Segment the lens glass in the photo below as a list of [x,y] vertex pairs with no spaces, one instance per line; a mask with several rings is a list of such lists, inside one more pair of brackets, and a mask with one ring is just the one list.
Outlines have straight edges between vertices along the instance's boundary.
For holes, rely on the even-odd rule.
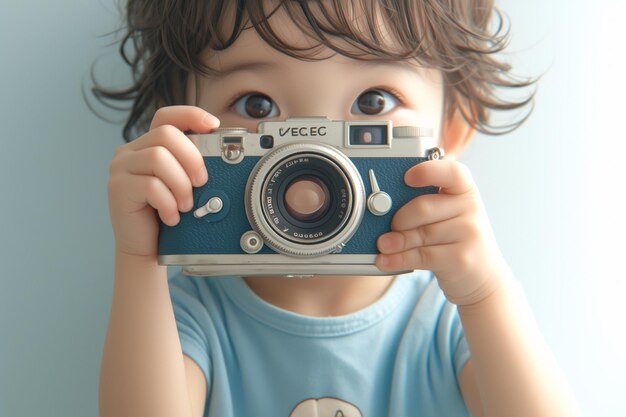
[[284,197],[284,204],[289,214],[297,220],[305,222],[317,221],[325,214],[330,204],[330,198],[328,188],[320,178],[308,175],[304,175],[292,181],[287,187]]

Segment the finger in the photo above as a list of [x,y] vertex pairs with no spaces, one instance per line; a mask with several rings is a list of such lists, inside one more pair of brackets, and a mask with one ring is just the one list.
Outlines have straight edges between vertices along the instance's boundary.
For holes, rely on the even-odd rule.
[[455,243],[472,237],[473,230],[472,223],[468,222],[466,216],[458,216],[458,217],[441,222],[426,225],[413,229],[397,232],[394,231],[383,234],[377,239],[377,246],[380,252],[386,254],[392,254],[423,246],[430,246]]
[[383,272],[388,272],[414,270],[441,270],[441,265],[445,263],[446,256],[453,252],[453,246],[458,244],[445,244],[447,245],[424,246],[411,249],[399,253],[389,254],[379,254],[376,259],[376,266]]
[[[137,139],[125,145],[126,151],[139,151],[153,147],[161,147],[165,148],[173,155],[183,168],[192,182],[193,186],[199,187],[206,183],[208,176],[203,157],[197,147],[177,128],[171,125],[163,125],[154,129]],[[119,157],[122,152],[115,156]]]
[[404,179],[406,184],[413,187],[433,186],[440,187],[440,193],[449,194],[464,194],[474,189],[475,185],[469,168],[456,160],[443,158],[445,159],[427,161],[417,164],[409,169],[405,174]]
[[440,222],[452,218],[456,217],[463,213],[468,211],[468,201],[463,197],[456,195],[434,194],[425,194],[414,198],[410,201],[398,209],[394,215],[391,222],[391,230],[400,231],[414,229],[423,225]]
[[132,213],[142,210],[148,205],[158,211],[158,215],[164,223],[170,226],[176,225],[180,219],[175,198],[167,186],[158,178],[154,176],[125,175],[120,175],[111,179],[112,182],[123,182],[123,188],[127,196],[129,204],[124,208],[128,213]]
[[206,133],[215,128],[219,127],[220,121],[214,116],[199,107],[180,105],[178,106],[171,106],[163,107],[157,110],[154,115],[151,123],[150,130],[166,125],[171,125],[177,128],[182,132],[191,131],[198,133]]
[[192,184],[190,179],[180,163],[169,150],[164,147],[156,146],[129,153],[120,161],[127,167],[127,172],[133,175],[149,175],[158,177],[171,191],[176,199],[179,211],[186,212],[190,210],[193,206]]

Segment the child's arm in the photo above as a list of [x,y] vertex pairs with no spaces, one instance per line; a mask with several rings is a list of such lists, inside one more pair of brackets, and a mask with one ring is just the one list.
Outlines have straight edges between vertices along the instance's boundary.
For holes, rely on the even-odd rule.
[[578,415],[574,399],[567,390],[567,384],[561,375],[556,362],[541,335],[520,287],[514,284],[511,278],[511,285],[505,285],[483,300],[473,305],[459,306],[458,309],[471,353],[471,366],[461,371],[460,384],[463,395],[468,403],[472,401],[467,392],[476,391],[485,409],[483,414],[475,415],[498,416],[571,416]]
[[421,269],[433,271],[441,288],[450,302],[457,304],[472,357],[461,373],[460,384],[467,404],[474,416],[568,416],[577,414],[568,389],[532,318],[529,307],[516,285],[508,266],[500,253],[478,192],[467,168],[451,158],[420,163],[406,172],[405,179],[407,184],[415,187],[433,185],[441,187],[439,194],[429,194],[417,197],[397,211],[391,225],[392,231],[381,236],[377,242],[381,253],[376,262],[382,271]]
[[165,267],[156,265],[152,258],[136,257],[118,252],[116,256],[113,298],[101,365],[99,398],[100,416],[192,416],[183,358],[170,299]]
[[157,265],[158,214],[166,224],[173,225],[179,222],[179,212],[191,209],[192,185],[199,186],[206,182],[207,174],[201,154],[182,132],[188,130],[204,133],[217,126],[220,122],[199,108],[181,106],[160,109],[154,117],[150,131],[132,142],[119,148],[111,162],[109,186],[109,207],[116,244],[115,277],[109,325],[104,346],[100,378],[99,404],[101,416],[184,416],[201,415],[206,395],[206,383],[198,366],[182,354],[167,282],[166,267]]

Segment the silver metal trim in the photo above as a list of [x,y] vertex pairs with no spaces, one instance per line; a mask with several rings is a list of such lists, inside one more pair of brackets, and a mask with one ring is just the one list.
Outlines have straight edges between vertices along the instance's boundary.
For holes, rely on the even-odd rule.
[[250,133],[248,129],[243,127],[217,127],[219,128],[212,129],[212,133],[219,133],[223,135],[229,134],[238,135]]
[[244,276],[295,275],[390,275],[411,272],[407,271],[382,272],[375,265],[376,255],[327,255],[316,258],[296,258],[278,254],[268,255],[159,255],[159,265],[182,265],[184,274],[196,276],[209,276],[232,275]]
[[170,255],[159,255],[159,263],[166,265],[201,265],[238,264],[242,265],[249,264],[286,265],[309,264],[316,264],[320,265],[325,264],[337,265],[352,264],[375,264],[376,254],[339,254],[321,256],[314,259],[310,258],[301,258],[278,254],[258,254],[254,255],[242,254],[174,254]]
[[[274,121],[262,122],[257,125],[257,132],[248,132],[244,129],[236,128],[224,128],[214,129],[210,134],[199,134],[189,135],[189,139],[194,143],[203,156],[213,157],[222,155],[221,138],[225,136],[234,135],[243,136],[245,144],[245,156],[263,156],[271,150],[260,147],[259,138],[264,135],[269,135],[273,137],[276,146],[295,141],[323,142],[342,150],[349,158],[363,157],[374,158],[407,157],[425,157],[427,149],[437,146],[437,140],[432,136],[432,128],[417,127],[413,128],[404,126],[393,128],[390,120],[333,120],[323,117],[302,117],[289,119],[282,121]],[[392,146],[373,149],[369,146],[346,146],[346,131],[350,126],[359,124],[372,125],[380,125],[387,124],[392,130],[394,136],[390,136]],[[308,129],[325,133],[318,135],[292,135],[289,127]],[[418,135],[404,137],[406,135]]]
[[393,128],[393,136],[396,138],[410,138],[431,137],[433,134],[433,129],[431,128],[415,126],[398,126]]

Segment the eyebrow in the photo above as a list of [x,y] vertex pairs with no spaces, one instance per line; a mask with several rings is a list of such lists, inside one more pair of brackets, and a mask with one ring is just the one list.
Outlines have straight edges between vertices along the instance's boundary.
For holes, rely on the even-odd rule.
[[356,68],[360,68],[371,67],[375,68],[377,67],[398,68],[411,71],[415,71],[423,67],[415,63],[408,61],[401,60],[397,61],[391,60],[384,61],[374,60],[359,60],[359,62],[355,64]]
[[[228,65],[223,69],[217,71],[216,77],[224,78],[238,72],[251,71],[268,70],[275,69],[277,65],[272,61],[246,61],[238,63],[236,62],[230,65]],[[413,72],[420,67],[413,63],[405,61],[388,61],[366,60],[357,60],[352,64],[358,69],[383,67],[407,70]]]
[[217,77],[226,77],[231,75],[234,73],[244,71],[250,71],[269,70],[276,67],[275,63],[268,61],[253,61],[247,62],[235,63],[225,67],[224,69],[217,71]]

